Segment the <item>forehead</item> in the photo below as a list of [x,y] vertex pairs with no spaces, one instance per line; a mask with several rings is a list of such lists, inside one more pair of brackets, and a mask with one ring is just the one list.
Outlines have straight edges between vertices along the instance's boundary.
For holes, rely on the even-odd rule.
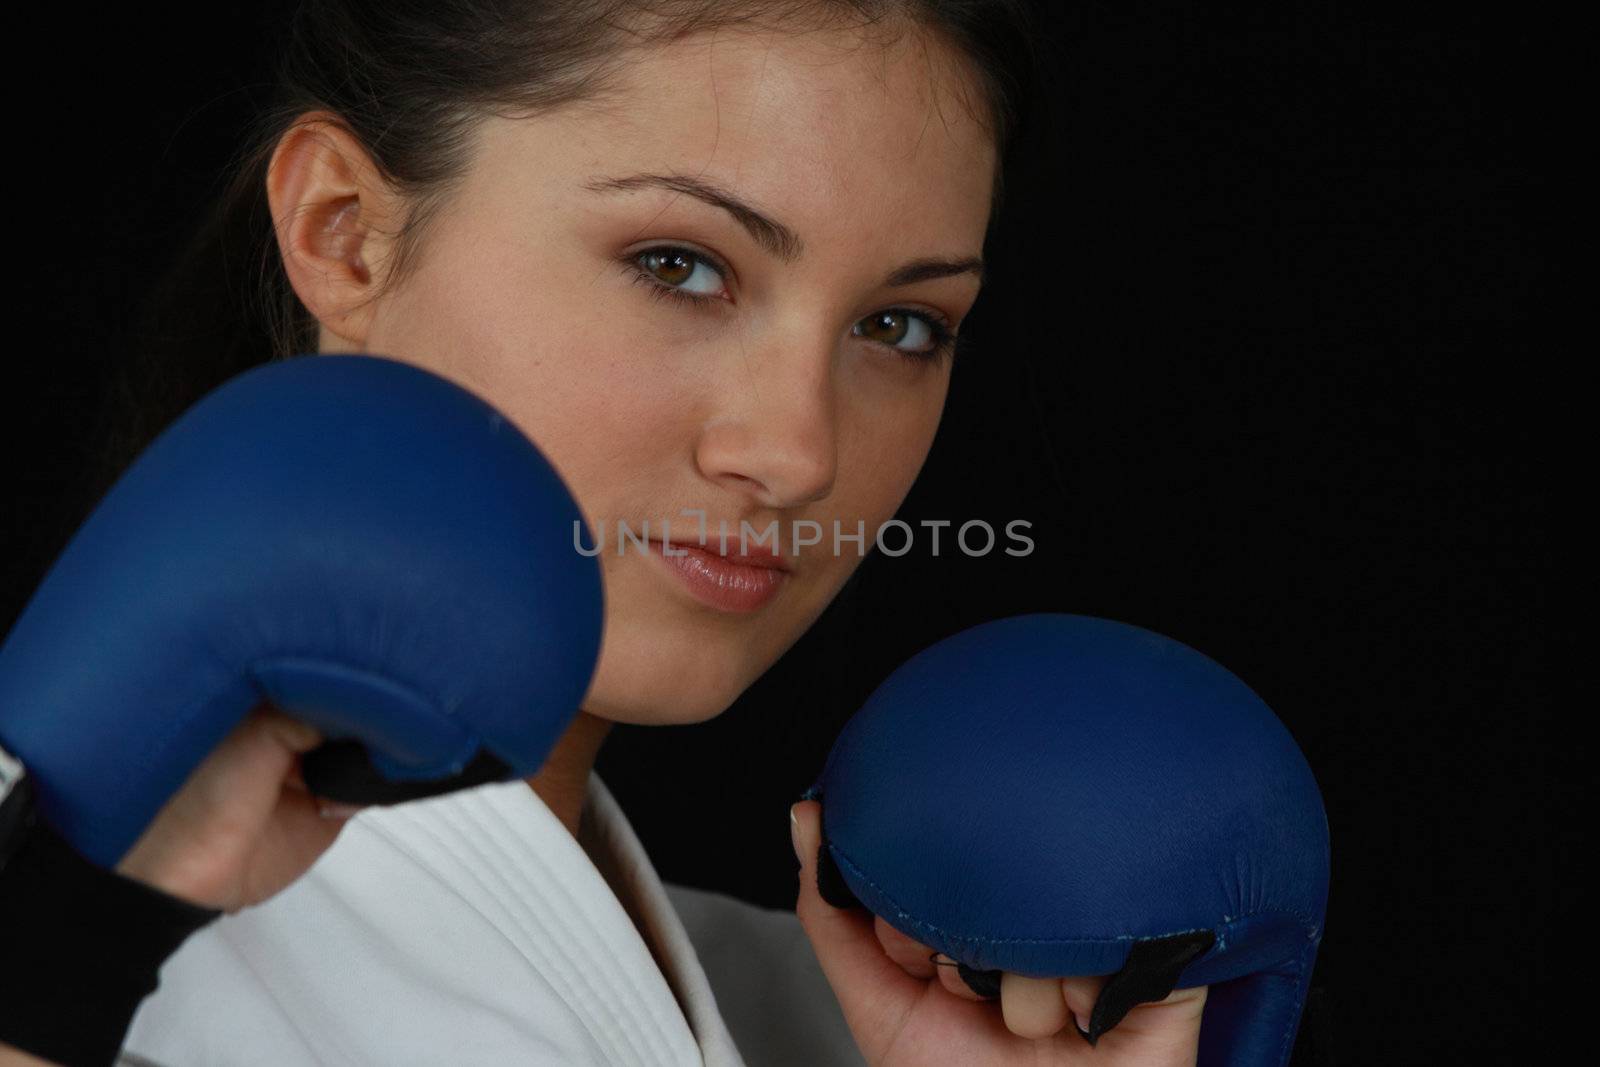
[[660,171],[696,174],[760,203],[807,236],[827,227],[894,218],[903,226],[908,211],[924,226],[971,235],[974,252],[987,222],[996,154],[979,89],[963,58],[927,33],[907,31],[886,39],[846,28],[805,33],[749,30],[710,32],[635,50],[605,95],[562,112],[558,119],[575,150],[568,161],[586,177]]

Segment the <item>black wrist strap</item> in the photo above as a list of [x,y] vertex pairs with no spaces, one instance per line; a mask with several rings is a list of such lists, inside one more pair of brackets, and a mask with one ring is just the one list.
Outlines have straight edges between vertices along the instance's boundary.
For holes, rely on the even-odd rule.
[[160,966],[190,935],[222,914],[97,866],[82,856],[36,813],[31,779],[24,775],[6,799],[1,824],[10,823],[10,841],[0,842],[0,1041],[67,1067],[104,1067],[114,1062],[139,1003],[158,987]]

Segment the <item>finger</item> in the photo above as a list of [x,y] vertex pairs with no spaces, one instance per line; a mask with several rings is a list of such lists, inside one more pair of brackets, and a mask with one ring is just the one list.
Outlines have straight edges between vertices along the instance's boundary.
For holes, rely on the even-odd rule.
[[268,704],[263,704],[252,713],[252,717],[261,728],[291,752],[304,753],[315,747],[323,741],[322,733],[308,723],[291,717]]
[[[256,708],[248,720],[267,739],[296,755],[310,751],[323,741],[323,735],[311,725],[287,715],[265,702]],[[284,774],[284,784],[297,792],[308,793],[309,789],[303,777],[300,761],[295,759]]]
[[[291,797],[310,805],[309,795],[284,788],[285,779],[298,756],[293,746],[314,743],[315,730],[280,714],[258,709],[239,722],[193,770],[119,862],[115,870],[182,898],[231,911],[240,904],[238,872],[260,849],[262,836],[273,836],[284,798]],[[307,844],[315,843],[317,835],[305,834]]]
[[1175,990],[1161,1001],[1142,1003],[1134,1006],[1114,1030],[1107,1033],[1101,1040],[1102,1045],[1115,1039],[1131,1042],[1138,1041],[1138,1048],[1150,1050],[1153,1058],[1156,1054],[1179,1056],[1193,1047],[1198,1035],[1208,987],[1203,986]]
[[[823,899],[817,885],[817,858],[822,836],[822,805],[816,801],[802,801],[791,807],[791,829],[800,866],[796,913],[859,1045],[866,1035],[879,1035],[890,1041],[927,989],[927,982],[911,977],[886,955],[874,931],[874,917],[862,908],[836,908]],[[869,1063],[883,1050],[862,1046]]]
[[285,787],[281,790],[277,807],[263,829],[260,844],[252,854],[243,875],[237,902],[225,910],[232,912],[238,907],[264,900],[285,888],[311,867],[318,857],[333,845],[348,820],[326,818],[318,810],[319,800],[308,793]]
[[890,925],[886,920],[880,916],[875,919],[874,927],[880,944],[887,955],[911,976],[925,980],[936,978],[936,969],[931,959],[933,953],[931,949]]
[[1001,982],[1001,996],[1002,1014],[1007,1027],[1013,1034],[1028,1038],[1043,1038],[1055,1035],[1066,1026],[1071,1014],[1063,994],[1062,981],[1055,978],[1035,978],[1007,972],[1003,974]]
[[318,798],[316,802],[316,810],[319,817],[324,820],[339,822],[347,820],[365,809],[365,805],[355,805]]
[[265,852],[292,857],[314,857],[329,848],[349,819],[343,817],[331,818],[322,811],[325,802],[309,794],[286,789],[281,793],[278,806],[264,833]]
[[1083,1034],[1088,1035],[1093,1008],[1106,981],[1105,976],[1086,976],[1059,979],[1062,997],[1073,1017],[1076,1028]]
[[[987,986],[997,984],[988,979],[988,972],[980,972],[964,967],[946,954],[935,952],[932,961],[937,970],[940,983],[947,991],[965,1000],[980,1002],[995,999],[999,992],[998,987],[989,992]],[[973,989],[973,982],[979,983],[979,989]]]
[[[246,721],[246,728],[264,743],[276,745],[292,756],[304,754],[323,742],[323,735],[313,726],[284,713],[264,702],[254,710]],[[319,819],[336,823],[345,821],[361,811],[366,806],[333,801],[318,797],[311,800],[309,807]],[[298,759],[294,759],[283,776],[283,784],[298,794],[309,794]],[[317,843],[319,852],[332,840],[327,831],[308,823],[300,836]],[[309,805],[295,805],[292,810],[306,810]]]
[[224,834],[240,840],[252,840],[267,823],[284,794],[294,792],[283,787],[298,759],[298,752],[316,744],[320,736],[315,729],[263,705],[242,720],[191,774],[183,789],[168,803],[184,809],[187,823],[212,835]]
[[[297,757],[292,745],[306,740],[303,726],[278,713],[257,709],[238,723],[191,773],[185,792],[197,798],[203,798],[208,807],[241,815],[248,810],[264,819]],[[243,804],[238,801],[245,796],[255,797],[261,803]]]

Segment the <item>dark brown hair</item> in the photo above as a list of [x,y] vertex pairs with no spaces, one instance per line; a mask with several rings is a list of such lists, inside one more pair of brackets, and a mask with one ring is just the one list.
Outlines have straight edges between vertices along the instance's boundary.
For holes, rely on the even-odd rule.
[[96,500],[160,430],[211,389],[256,363],[316,351],[316,324],[291,290],[277,249],[265,191],[266,168],[283,133],[306,112],[331,111],[364,147],[386,180],[407,196],[410,212],[399,234],[391,284],[404,275],[431,216],[462,173],[474,124],[487,114],[527,115],[605,94],[629,50],[715,28],[743,25],[854,26],[891,35],[913,29],[936,35],[966,59],[983,98],[974,103],[1001,150],[990,227],[1001,203],[1006,160],[1039,81],[1027,0],[305,0],[294,13],[278,57],[273,101],[246,133],[221,196],[170,268],[157,281],[130,331],[130,355],[117,366],[105,394],[104,433],[86,491]]

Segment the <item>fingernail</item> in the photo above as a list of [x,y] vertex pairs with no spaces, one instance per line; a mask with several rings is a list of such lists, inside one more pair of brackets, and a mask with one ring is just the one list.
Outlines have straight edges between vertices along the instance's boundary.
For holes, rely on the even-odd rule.
[[318,812],[321,817],[327,819],[348,819],[362,810],[363,806],[326,801],[319,801]]
[[1088,1020],[1084,1018],[1081,1014],[1074,1012],[1073,1015],[1076,1026],[1081,1035],[1086,1039],[1088,1038],[1090,1029]]
[[792,805],[789,811],[792,847],[797,861],[803,866],[800,838],[800,829],[795,809],[796,805]]

